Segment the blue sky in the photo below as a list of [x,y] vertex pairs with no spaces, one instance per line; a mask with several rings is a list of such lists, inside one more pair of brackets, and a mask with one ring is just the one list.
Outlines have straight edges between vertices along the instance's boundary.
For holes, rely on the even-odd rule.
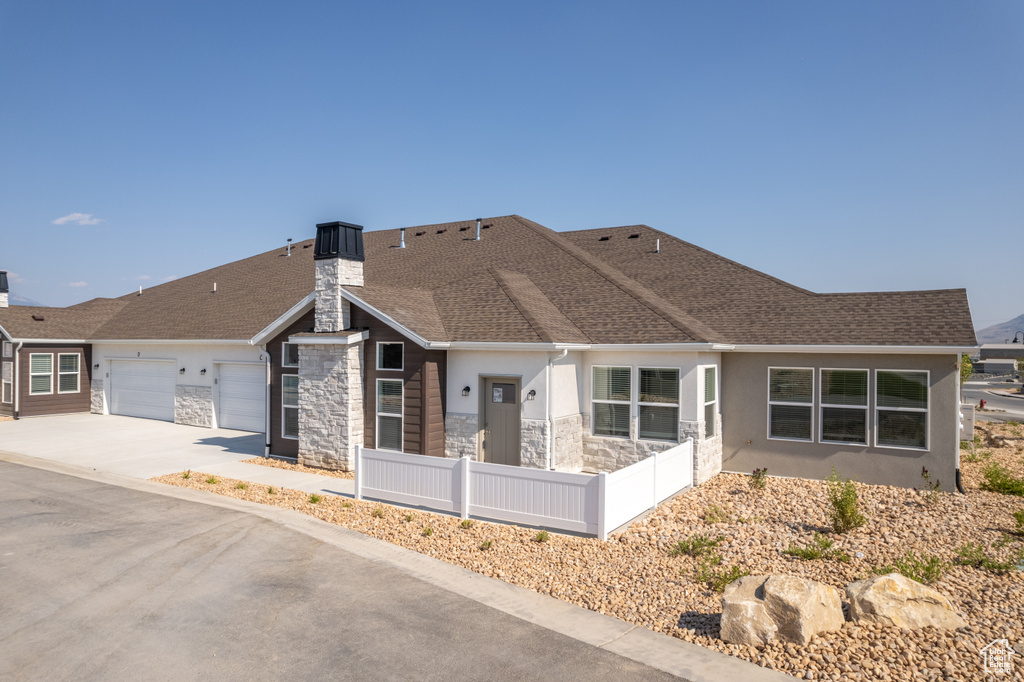
[[121,294],[312,236],[316,222],[341,219],[377,229],[518,213],[560,231],[642,222],[816,292],[967,287],[977,328],[1024,313],[1024,2],[603,2],[47,3],[8,0],[0,5],[0,268],[12,271],[11,292],[54,306]]

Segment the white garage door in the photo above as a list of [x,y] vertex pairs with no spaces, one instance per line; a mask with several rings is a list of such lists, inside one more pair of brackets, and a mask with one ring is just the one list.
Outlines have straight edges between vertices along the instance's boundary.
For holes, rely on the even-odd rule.
[[174,415],[175,366],[173,362],[147,361],[111,361],[110,378],[111,413],[123,415],[173,421]]
[[266,391],[265,366],[259,365],[219,364],[219,427],[224,428],[263,433],[265,421],[265,399]]

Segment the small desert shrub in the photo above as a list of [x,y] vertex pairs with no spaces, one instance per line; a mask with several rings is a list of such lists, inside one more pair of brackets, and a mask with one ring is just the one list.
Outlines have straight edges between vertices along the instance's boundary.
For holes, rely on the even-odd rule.
[[414,521],[413,520],[413,515],[411,514],[408,514],[404,515],[402,520],[406,523]]
[[811,545],[805,548],[791,546],[787,549],[783,551],[783,554],[794,556],[803,560],[834,559],[843,563],[847,563],[851,559],[849,555],[835,548],[833,540],[815,531],[813,541]]
[[967,543],[956,550],[958,557],[955,561],[958,565],[980,568],[995,573],[1004,573],[1015,569],[1018,564],[1024,559],[1024,552],[1019,551],[1013,555],[1009,561],[998,561],[990,557],[982,544]]
[[433,534],[433,529],[429,526],[428,526],[423,529],[422,534],[423,536],[428,537],[432,536]]
[[248,485],[244,482],[240,481],[236,483],[235,488],[238,489],[243,490],[247,489]]
[[678,541],[669,551],[669,556],[676,556],[685,555],[693,557],[701,556],[707,553],[713,548],[718,546],[722,540],[721,536],[713,538],[705,534],[694,534],[689,539]]
[[732,520],[730,515],[723,509],[716,505],[712,505],[704,510],[704,519],[705,523],[713,524],[714,523],[728,523]]
[[941,486],[941,482],[937,480],[933,483],[927,468],[922,467],[921,476],[925,482],[924,493],[924,498],[927,504],[932,505],[936,504],[941,500],[939,493]]
[[212,485],[220,483],[219,482],[219,481],[216,477],[211,475],[207,478],[205,482]]
[[536,533],[533,538],[532,538],[534,542],[541,543],[547,542],[550,538],[550,534],[545,530],[541,530]]
[[728,584],[744,576],[749,575],[749,571],[740,569],[738,565],[733,565],[726,569],[718,569],[724,559],[716,553],[701,559],[695,571],[695,578],[698,582],[703,583],[716,592],[723,592]]
[[919,556],[912,552],[908,552],[903,559],[897,560],[890,565],[881,566],[872,570],[874,574],[882,575],[895,572],[923,584],[931,584],[940,579],[944,571],[948,568],[948,564],[935,556],[924,554]]
[[483,541],[480,546],[480,550],[485,551],[490,550],[493,545],[493,540],[489,539]]
[[353,503],[346,501],[340,505],[344,508],[349,508],[353,507]]
[[748,482],[749,487],[753,490],[757,491],[766,489],[767,483],[767,468],[755,468]]
[[1008,469],[997,463],[992,463],[985,467],[983,473],[985,480],[981,485],[982,489],[1009,495],[1024,496],[1024,478],[1015,477]]
[[276,491],[274,487],[271,486],[267,488],[267,493],[271,495],[277,494],[276,493]]
[[384,511],[382,507],[375,507],[371,513],[372,517],[377,518],[383,518],[384,515]]
[[182,477],[184,479],[189,479],[191,478],[191,474],[190,470],[186,470],[188,471],[183,472]]
[[866,517],[861,513],[856,485],[852,480],[848,479],[843,480],[833,466],[832,474],[826,481],[826,491],[830,509],[829,510],[830,524],[834,533],[841,534],[864,525],[867,521]]
[[460,527],[464,529],[469,529],[473,526],[473,521],[470,519],[465,519],[460,522]]
[[1024,535],[1024,509],[1011,513],[1015,521],[1016,527],[1014,532],[1020,535]]
[[323,499],[321,495],[315,494],[311,494],[308,499],[309,503],[315,504],[319,503]]

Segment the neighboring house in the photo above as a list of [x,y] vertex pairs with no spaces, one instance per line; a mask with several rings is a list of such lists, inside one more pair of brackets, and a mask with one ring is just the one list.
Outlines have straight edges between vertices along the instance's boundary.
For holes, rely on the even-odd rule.
[[68,308],[7,308],[0,311],[5,358],[4,412],[21,416],[74,411],[132,415],[198,425],[267,432],[268,452],[324,468],[351,468],[355,445],[435,456],[477,456],[487,461],[568,471],[612,471],[692,436],[696,485],[722,470],[745,471],[766,466],[771,474],[824,478],[833,468],[864,482],[916,486],[923,466],[951,490],[958,466],[959,356],[977,349],[965,290],[839,294],[813,294],[643,225],[558,233],[515,215],[500,218],[367,233],[349,223],[318,224],[316,238],[115,299],[99,299]]

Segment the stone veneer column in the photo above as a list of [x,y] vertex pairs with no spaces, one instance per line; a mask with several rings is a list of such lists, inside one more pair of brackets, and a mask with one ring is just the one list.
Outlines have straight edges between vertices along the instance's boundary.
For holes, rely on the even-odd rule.
[[478,455],[478,416],[474,414],[469,414],[448,412],[445,416],[445,457],[457,459],[466,456],[476,459]]
[[175,385],[175,399],[174,422],[178,424],[205,427],[213,427],[213,410],[212,387],[206,386],[184,385]]
[[337,344],[299,343],[299,463],[307,466],[348,471],[353,469],[356,444],[362,444],[364,437],[364,419],[363,344],[361,340],[350,344]]
[[96,414],[105,414],[104,403],[103,378],[94,378],[91,382],[90,409],[91,413]]
[[351,314],[350,302],[341,296],[341,286],[363,286],[363,262],[341,258],[316,260],[316,283],[315,332],[335,332],[350,328]]

